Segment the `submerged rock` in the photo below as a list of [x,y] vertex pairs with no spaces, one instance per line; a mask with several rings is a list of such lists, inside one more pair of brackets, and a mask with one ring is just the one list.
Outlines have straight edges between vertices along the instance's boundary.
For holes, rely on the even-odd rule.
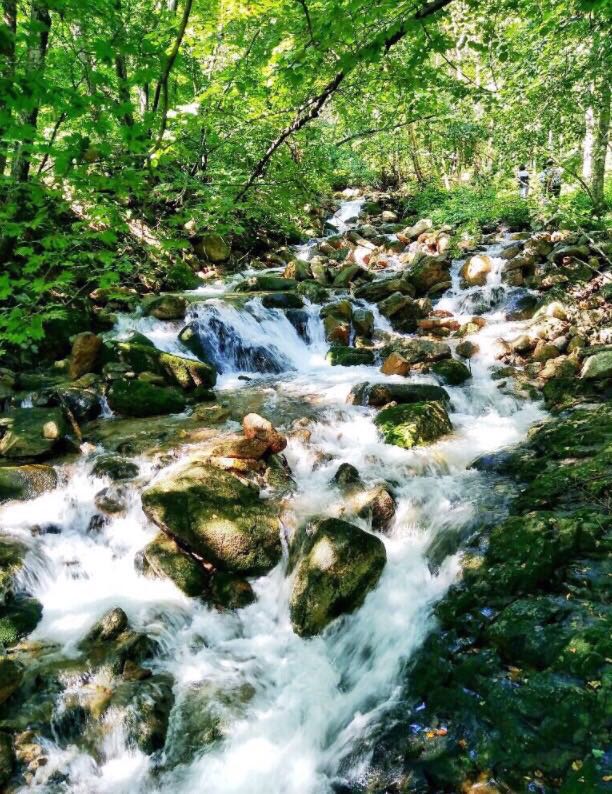
[[52,466],[37,464],[16,467],[12,466],[0,468],[0,503],[11,499],[24,500],[35,498],[41,494],[54,489],[57,485],[57,473]]
[[281,555],[278,510],[272,502],[259,499],[259,489],[243,483],[231,474],[204,463],[192,463],[155,484],[142,493],[143,509],[148,517],[165,532],[176,538],[187,548],[222,570],[238,573],[255,574],[268,572],[279,560]]
[[386,442],[406,449],[430,443],[447,434],[452,432],[452,425],[443,404],[436,401],[399,405],[383,409],[376,417],[375,422],[382,432]]
[[107,476],[114,481],[118,481],[131,479],[137,476],[139,472],[139,468],[137,464],[119,455],[102,455],[96,459],[92,471],[93,475],[99,477]]
[[349,613],[361,606],[368,592],[376,586],[386,562],[385,545],[375,536],[339,519],[326,519],[316,523],[310,532],[303,531],[303,535],[297,542],[300,546],[290,601],[291,620],[296,633],[306,637],[318,634],[333,620],[340,615]]

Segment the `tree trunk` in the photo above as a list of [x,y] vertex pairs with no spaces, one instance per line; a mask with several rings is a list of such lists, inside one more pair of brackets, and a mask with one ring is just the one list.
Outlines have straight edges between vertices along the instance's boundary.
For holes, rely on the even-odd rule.
[[17,5],[16,0],[2,0],[2,17],[0,24],[2,31],[0,38],[0,84],[2,84],[2,91],[0,91],[0,119],[4,117],[5,121],[0,121],[0,178],[3,174],[6,166],[8,145],[4,138],[9,127],[12,110],[9,103],[9,98],[13,92],[13,84],[15,68],[15,46],[17,26]]
[[595,127],[595,116],[592,105],[585,110],[585,133],[583,141],[583,156],[582,173],[583,177],[586,181],[590,181],[592,176],[592,169],[593,147]]
[[30,102],[30,108],[23,118],[24,130],[21,142],[16,152],[12,168],[13,174],[19,182],[27,182],[29,177],[32,154],[32,147],[35,139],[40,106],[45,62],[51,25],[51,17],[47,6],[38,0],[32,0],[30,19],[32,28],[28,45],[28,74],[27,78]]
[[609,76],[605,73],[597,80],[594,90],[594,109],[596,117],[593,139],[592,162],[592,169],[590,187],[596,214],[602,214],[604,210],[604,187],[607,151],[609,138],[610,118],[611,88]]

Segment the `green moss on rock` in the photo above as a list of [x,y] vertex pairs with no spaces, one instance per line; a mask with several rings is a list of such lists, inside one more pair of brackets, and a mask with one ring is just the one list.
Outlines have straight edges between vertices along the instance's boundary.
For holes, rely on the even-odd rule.
[[386,442],[406,449],[431,443],[446,434],[452,432],[452,425],[443,404],[437,401],[415,403],[393,406],[382,410],[375,419],[375,423],[382,433]]
[[108,402],[112,410],[124,416],[133,417],[144,417],[178,413],[185,411],[186,401],[181,392],[171,387],[161,387],[139,380],[121,380],[112,384],[108,392]]

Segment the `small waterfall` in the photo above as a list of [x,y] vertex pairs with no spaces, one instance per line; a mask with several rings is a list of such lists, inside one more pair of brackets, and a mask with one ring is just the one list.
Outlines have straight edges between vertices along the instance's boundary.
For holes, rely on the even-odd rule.
[[302,309],[279,310],[264,307],[259,298],[254,298],[241,308],[220,300],[212,300],[192,308],[193,322],[204,356],[214,363],[221,373],[277,373],[308,368],[314,358],[325,354],[325,344],[318,306],[308,304]]

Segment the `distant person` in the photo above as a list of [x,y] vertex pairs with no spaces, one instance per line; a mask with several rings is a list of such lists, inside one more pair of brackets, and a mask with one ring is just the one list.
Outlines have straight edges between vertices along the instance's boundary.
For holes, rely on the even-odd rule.
[[540,175],[540,180],[544,195],[556,198],[560,197],[561,187],[561,177],[562,173],[560,167],[556,166],[554,160],[549,159],[544,170]]
[[530,176],[528,171],[526,165],[523,164],[518,167],[517,174],[516,173],[519,191],[519,196],[524,199],[528,198],[529,190]]

